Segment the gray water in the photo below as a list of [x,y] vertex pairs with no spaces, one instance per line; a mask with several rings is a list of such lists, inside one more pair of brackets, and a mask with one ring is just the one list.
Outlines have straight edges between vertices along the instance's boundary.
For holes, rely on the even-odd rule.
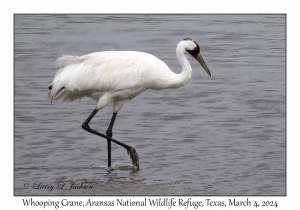
[[[14,191],[14,195],[212,195],[245,195],[286,195],[286,19],[285,15],[14,15]],[[193,38],[200,46],[202,55],[212,73],[212,77],[208,76],[196,60],[189,58],[193,71],[193,76],[186,86],[176,89],[157,91],[148,90],[125,104],[118,114],[114,128],[114,138],[134,147],[138,152],[140,160],[140,170],[134,169],[125,149],[112,143],[112,169],[107,168],[107,147],[106,140],[82,130],[81,125],[94,109],[97,102],[89,99],[67,103],[56,102],[52,104],[46,100],[47,90],[52,81],[56,71],[53,64],[58,57],[65,54],[82,55],[93,52],[112,50],[132,50],[148,52],[163,60],[174,72],[178,73],[182,70],[175,53],[176,44],[184,38]],[[97,113],[89,126],[105,133],[112,114],[112,106],[110,105]],[[88,186],[92,189],[69,189],[72,182],[78,185]]]

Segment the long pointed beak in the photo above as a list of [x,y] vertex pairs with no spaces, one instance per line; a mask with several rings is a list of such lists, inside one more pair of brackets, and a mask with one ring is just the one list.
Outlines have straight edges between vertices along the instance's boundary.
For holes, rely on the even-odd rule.
[[211,73],[205,62],[200,53],[198,53],[195,59],[198,61],[207,73],[210,77],[211,75]]

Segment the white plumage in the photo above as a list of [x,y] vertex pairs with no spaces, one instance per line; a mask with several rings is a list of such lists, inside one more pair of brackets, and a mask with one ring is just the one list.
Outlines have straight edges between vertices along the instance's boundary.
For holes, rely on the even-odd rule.
[[[133,98],[140,93],[147,89],[162,89],[157,79],[164,79],[163,75],[170,73],[172,73],[164,63],[155,57],[149,54],[141,52],[121,51],[120,52],[110,51],[106,52],[101,52],[93,53],[79,57],[77,56],[63,56],[56,61],[56,66],[61,68],[55,76],[51,90],[49,90],[49,98],[52,100],[59,100],[59,99],[71,101],[84,97],[90,97],[98,101],[96,108],[99,110],[106,106],[109,102],[125,101]],[[153,71],[153,67],[158,67],[160,75],[155,74]]]
[[[59,68],[48,91],[48,97],[51,101],[56,100],[71,101],[85,97],[89,97],[97,100],[96,111],[100,110],[113,101],[113,113],[117,113],[126,101],[132,99],[147,89],[157,90],[171,88],[177,88],[186,84],[192,75],[192,69],[185,55],[190,55],[199,61],[206,72],[211,75],[209,70],[204,61],[200,53],[200,49],[198,44],[189,38],[183,40],[177,45],[176,52],[178,59],[182,66],[182,72],[179,74],[173,73],[163,61],[148,53],[131,51],[112,51],[96,52],[81,56],[74,56],[66,55],[61,57],[55,62],[55,66]],[[110,123],[113,125],[114,120]]]

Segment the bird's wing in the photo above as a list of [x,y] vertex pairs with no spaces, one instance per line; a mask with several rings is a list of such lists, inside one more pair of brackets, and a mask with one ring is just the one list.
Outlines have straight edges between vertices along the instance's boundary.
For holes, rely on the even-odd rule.
[[107,52],[92,53],[79,57],[66,57],[68,60],[67,65],[62,69],[58,70],[53,82],[53,85],[58,84],[56,88],[58,91],[61,87],[65,87],[67,91],[77,92],[94,91],[98,91],[102,92],[109,91],[116,91],[133,88],[139,85],[139,81],[143,78],[144,70],[145,68],[143,64],[138,58],[139,57],[138,52],[121,52],[109,51]]

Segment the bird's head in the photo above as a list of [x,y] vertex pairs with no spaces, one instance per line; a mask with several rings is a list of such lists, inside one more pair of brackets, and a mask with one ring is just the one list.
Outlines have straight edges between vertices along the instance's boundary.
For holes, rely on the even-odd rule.
[[201,65],[207,73],[210,77],[211,75],[211,73],[204,60],[200,53],[200,48],[198,44],[196,42],[189,38],[185,38],[178,44],[183,46],[184,53],[189,55],[195,58]]

